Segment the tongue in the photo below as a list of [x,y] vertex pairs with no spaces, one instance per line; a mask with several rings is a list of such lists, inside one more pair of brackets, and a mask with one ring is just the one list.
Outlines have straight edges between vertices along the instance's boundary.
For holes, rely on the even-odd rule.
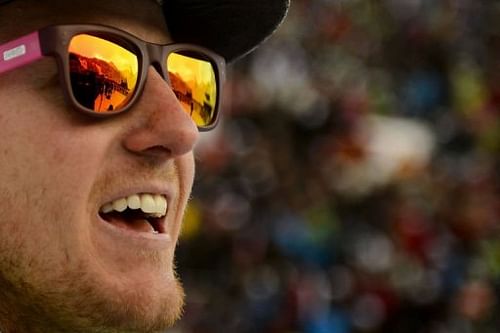
[[125,221],[124,220],[114,216],[111,217],[106,220],[113,225],[118,227],[120,228],[132,230],[139,232],[146,232],[153,233],[154,229],[149,222],[145,219],[138,218]]

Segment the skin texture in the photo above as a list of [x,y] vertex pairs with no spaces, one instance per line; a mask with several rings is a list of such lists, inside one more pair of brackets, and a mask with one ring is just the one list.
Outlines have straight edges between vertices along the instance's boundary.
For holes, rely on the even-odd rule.
[[[33,64],[0,76],[0,235],[0,331],[4,332],[154,332],[171,325],[180,314],[183,302],[183,292],[175,273],[174,252],[185,207],[189,197],[194,175],[193,147],[198,138],[197,128],[182,110],[171,90],[154,69],[150,68],[143,95],[135,107],[125,114],[103,120],[91,119],[72,110],[65,102],[57,78],[57,69],[54,59],[46,58]],[[85,0],[68,1],[64,0],[48,1],[18,0],[2,7],[0,42],[4,42],[47,25],[57,23],[103,23],[120,28],[150,42],[165,43],[170,41],[159,7],[154,1],[129,0],[115,1]],[[168,193],[167,231],[171,239],[157,244],[127,237],[108,230],[98,215],[99,208],[107,202],[128,194],[157,191]]]

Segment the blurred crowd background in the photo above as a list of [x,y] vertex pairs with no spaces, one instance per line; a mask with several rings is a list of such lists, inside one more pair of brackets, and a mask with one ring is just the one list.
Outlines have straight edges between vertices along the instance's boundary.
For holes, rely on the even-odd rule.
[[204,134],[197,153],[198,174],[177,257],[178,271],[186,289],[187,303],[183,319],[169,332],[176,333],[492,333],[500,331],[500,0],[293,0],[289,15],[282,29],[251,56],[231,66],[223,122],[216,132]]

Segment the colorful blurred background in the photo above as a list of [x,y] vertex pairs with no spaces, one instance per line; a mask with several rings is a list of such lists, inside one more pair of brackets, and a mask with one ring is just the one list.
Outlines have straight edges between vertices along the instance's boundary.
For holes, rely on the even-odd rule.
[[251,56],[231,66],[224,120],[216,132],[204,134],[198,149],[198,174],[177,257],[178,270],[186,288],[187,304],[184,317],[170,333],[494,333],[500,330],[500,0],[293,0],[288,19],[280,31]]

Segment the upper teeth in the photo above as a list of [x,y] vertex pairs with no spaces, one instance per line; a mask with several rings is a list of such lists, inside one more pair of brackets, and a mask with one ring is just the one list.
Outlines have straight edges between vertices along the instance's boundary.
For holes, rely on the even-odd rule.
[[133,209],[141,209],[145,213],[155,217],[161,217],[165,215],[167,210],[167,201],[165,197],[161,195],[157,194],[136,194],[126,197],[118,199],[106,204],[101,208],[100,212],[105,213],[109,213],[113,211],[122,212],[128,208]]

